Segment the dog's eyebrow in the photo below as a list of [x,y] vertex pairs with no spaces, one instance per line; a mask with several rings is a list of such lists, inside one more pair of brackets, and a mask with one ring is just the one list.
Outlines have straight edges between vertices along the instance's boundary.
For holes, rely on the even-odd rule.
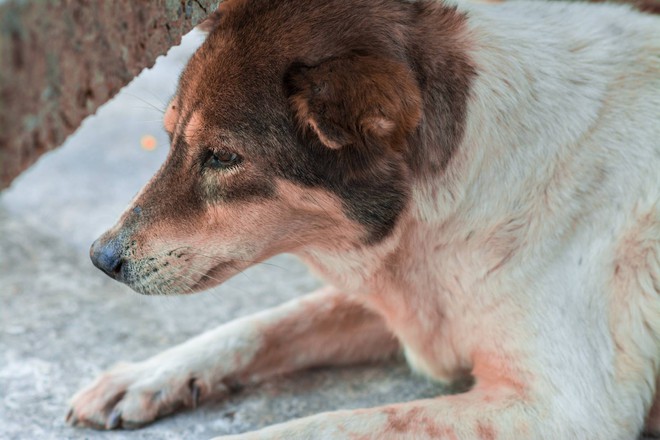
[[185,126],[183,129],[183,135],[188,143],[194,141],[203,128],[203,122],[199,111],[193,110],[188,116]]
[[186,141],[186,133],[191,119],[197,110],[197,106],[193,106],[192,109],[187,112],[181,120],[181,122],[175,130],[171,137],[172,139],[172,145],[175,147],[179,145],[179,141],[182,140]]

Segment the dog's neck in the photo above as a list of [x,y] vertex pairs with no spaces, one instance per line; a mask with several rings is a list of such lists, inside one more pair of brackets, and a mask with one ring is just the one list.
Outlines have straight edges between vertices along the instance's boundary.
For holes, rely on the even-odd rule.
[[[599,35],[568,35],[558,38],[556,30],[547,32],[548,39],[541,41],[530,37],[525,17],[512,16],[507,11],[487,5],[470,5],[466,29],[460,35],[460,42],[476,74],[471,82],[462,138],[452,152],[446,167],[436,172],[424,170],[414,186],[413,209],[415,218],[423,222],[442,223],[461,210],[475,210],[474,215],[485,215],[477,206],[487,206],[495,199],[500,205],[497,209],[515,209],[520,193],[529,190],[523,186],[547,177],[537,171],[559,155],[571,156],[571,150],[585,133],[585,127],[593,127],[603,103],[610,74],[605,67],[592,64],[589,55],[599,50]],[[439,145],[422,138],[420,149],[431,163]],[[497,188],[507,188],[508,196],[492,197],[493,181]],[[567,26],[567,33],[575,33],[575,27]],[[549,22],[548,27],[557,27],[557,23]],[[442,118],[442,114],[425,117]],[[440,76],[438,81],[451,81]],[[510,206],[500,206],[508,201]]]

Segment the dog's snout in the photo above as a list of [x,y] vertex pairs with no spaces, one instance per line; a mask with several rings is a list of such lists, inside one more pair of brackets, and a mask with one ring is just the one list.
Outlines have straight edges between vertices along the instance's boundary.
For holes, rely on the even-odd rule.
[[91,246],[90,253],[91,259],[94,265],[112,278],[117,280],[121,280],[122,272],[122,267],[124,263],[121,253],[121,248],[115,240],[104,241],[98,240]]

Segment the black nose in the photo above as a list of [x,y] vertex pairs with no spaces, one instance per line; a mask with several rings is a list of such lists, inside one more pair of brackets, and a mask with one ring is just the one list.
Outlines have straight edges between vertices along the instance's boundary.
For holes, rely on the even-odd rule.
[[121,255],[121,246],[114,240],[105,241],[103,242],[99,239],[91,245],[90,254],[91,260],[95,266],[112,278],[117,280],[121,280],[122,274],[122,269],[124,261]]

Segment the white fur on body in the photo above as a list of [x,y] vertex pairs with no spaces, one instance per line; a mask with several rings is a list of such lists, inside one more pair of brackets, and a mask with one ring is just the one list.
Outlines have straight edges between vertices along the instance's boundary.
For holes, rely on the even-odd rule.
[[[459,4],[469,15],[465,44],[478,73],[470,97],[465,138],[441,176],[416,183],[413,203],[387,241],[359,252],[334,254],[320,249],[300,255],[339,291],[317,293],[360,303],[383,317],[389,329],[397,336],[413,368],[437,380],[452,380],[472,371],[477,383],[468,393],[374,409],[321,414],[230,438],[335,439],[349,438],[548,439],[634,439],[639,435],[653,403],[660,364],[660,20],[619,6],[591,6],[579,4],[513,2],[500,5]],[[338,363],[380,358],[392,352],[393,345],[360,357],[361,348],[388,338],[385,326],[369,320],[369,338],[350,338],[335,327],[332,334],[315,318],[328,298],[313,296],[227,325],[145,362],[110,372],[101,382],[126,377],[124,388],[137,390],[125,405],[144,413],[144,396],[157,392],[188,393],[187,379],[202,376],[210,389],[243,370],[267,344],[266,333],[289,328],[278,324],[293,317],[308,326],[297,337],[313,333],[315,321],[324,329],[317,341],[339,338],[350,353]],[[306,338],[299,355],[284,359],[274,373],[330,361],[335,352]],[[103,404],[104,384],[96,383],[73,399]],[[649,428],[660,429],[659,410],[648,421]],[[135,414],[136,420],[151,420],[143,414]]]

